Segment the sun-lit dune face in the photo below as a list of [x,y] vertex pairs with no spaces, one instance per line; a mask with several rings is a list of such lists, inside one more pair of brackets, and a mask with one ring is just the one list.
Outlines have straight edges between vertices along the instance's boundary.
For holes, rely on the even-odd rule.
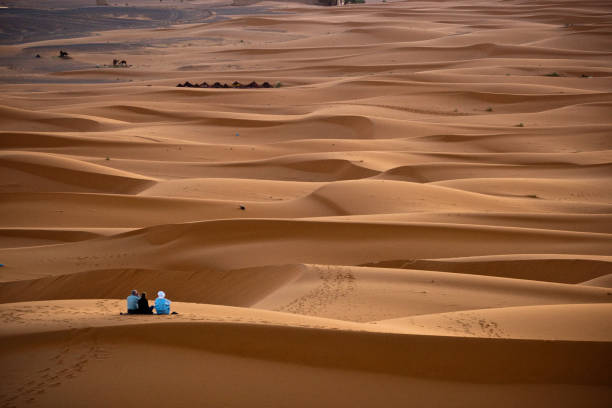
[[[189,407],[609,407],[612,396],[612,3],[608,1],[374,1],[341,7],[322,7],[314,2],[179,0],[113,2],[76,0],[49,2],[4,0],[0,6],[0,278],[0,407],[107,407],[131,404]],[[159,290],[165,292],[176,315],[126,315],[126,298],[133,289],[147,293],[151,306]]]

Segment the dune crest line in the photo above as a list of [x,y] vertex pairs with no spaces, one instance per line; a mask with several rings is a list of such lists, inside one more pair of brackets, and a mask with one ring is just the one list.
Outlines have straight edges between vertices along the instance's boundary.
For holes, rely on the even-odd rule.
[[[609,407],[611,398],[612,340],[612,4],[605,0],[544,0],[360,1],[294,0],[282,3],[257,0],[128,2],[69,0],[5,0],[0,8],[0,323],[0,407],[106,407],[134,402],[144,406],[309,408],[314,407]],[[142,312],[154,304],[176,314],[128,314],[128,294],[138,291]],[[130,313],[138,299],[129,297]]]

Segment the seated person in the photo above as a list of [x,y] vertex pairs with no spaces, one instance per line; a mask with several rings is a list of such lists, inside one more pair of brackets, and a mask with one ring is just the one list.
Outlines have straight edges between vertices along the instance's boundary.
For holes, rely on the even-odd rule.
[[148,301],[146,297],[146,292],[142,292],[141,295],[140,299],[138,301],[138,313],[141,314],[153,314],[152,309],[153,311],[154,306],[149,306]]
[[155,306],[154,306],[157,314],[159,315],[166,314],[170,314],[170,306],[171,302],[167,299],[164,297],[166,296],[164,292],[159,290],[157,299],[155,301]]
[[127,298],[127,313],[130,314],[134,314],[138,313],[138,301],[139,299],[137,290],[132,290],[130,295]]

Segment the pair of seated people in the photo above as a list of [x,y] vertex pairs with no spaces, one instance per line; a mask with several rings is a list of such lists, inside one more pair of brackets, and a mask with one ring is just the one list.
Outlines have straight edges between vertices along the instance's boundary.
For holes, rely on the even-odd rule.
[[144,291],[139,298],[137,290],[132,290],[130,295],[127,298],[127,314],[153,314],[153,309],[155,309],[157,315],[170,314],[170,307],[171,301],[167,299],[165,293],[159,290],[157,299],[155,301],[153,306],[149,306],[148,299],[146,298],[146,294]]

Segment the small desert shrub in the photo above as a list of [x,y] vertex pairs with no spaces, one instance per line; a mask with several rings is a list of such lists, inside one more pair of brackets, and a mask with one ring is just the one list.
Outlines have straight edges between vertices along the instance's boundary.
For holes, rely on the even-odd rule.
[[275,82],[277,83],[273,86],[276,88],[279,88],[283,86],[284,85],[280,82]]
[[551,72],[553,73],[546,74],[543,76],[554,77],[561,77],[561,75],[560,74],[556,72]]
[[518,127],[524,127],[524,125],[522,122],[517,125],[515,126]]
[[493,108],[491,107],[489,107],[485,110],[488,112],[492,112],[493,110]]

